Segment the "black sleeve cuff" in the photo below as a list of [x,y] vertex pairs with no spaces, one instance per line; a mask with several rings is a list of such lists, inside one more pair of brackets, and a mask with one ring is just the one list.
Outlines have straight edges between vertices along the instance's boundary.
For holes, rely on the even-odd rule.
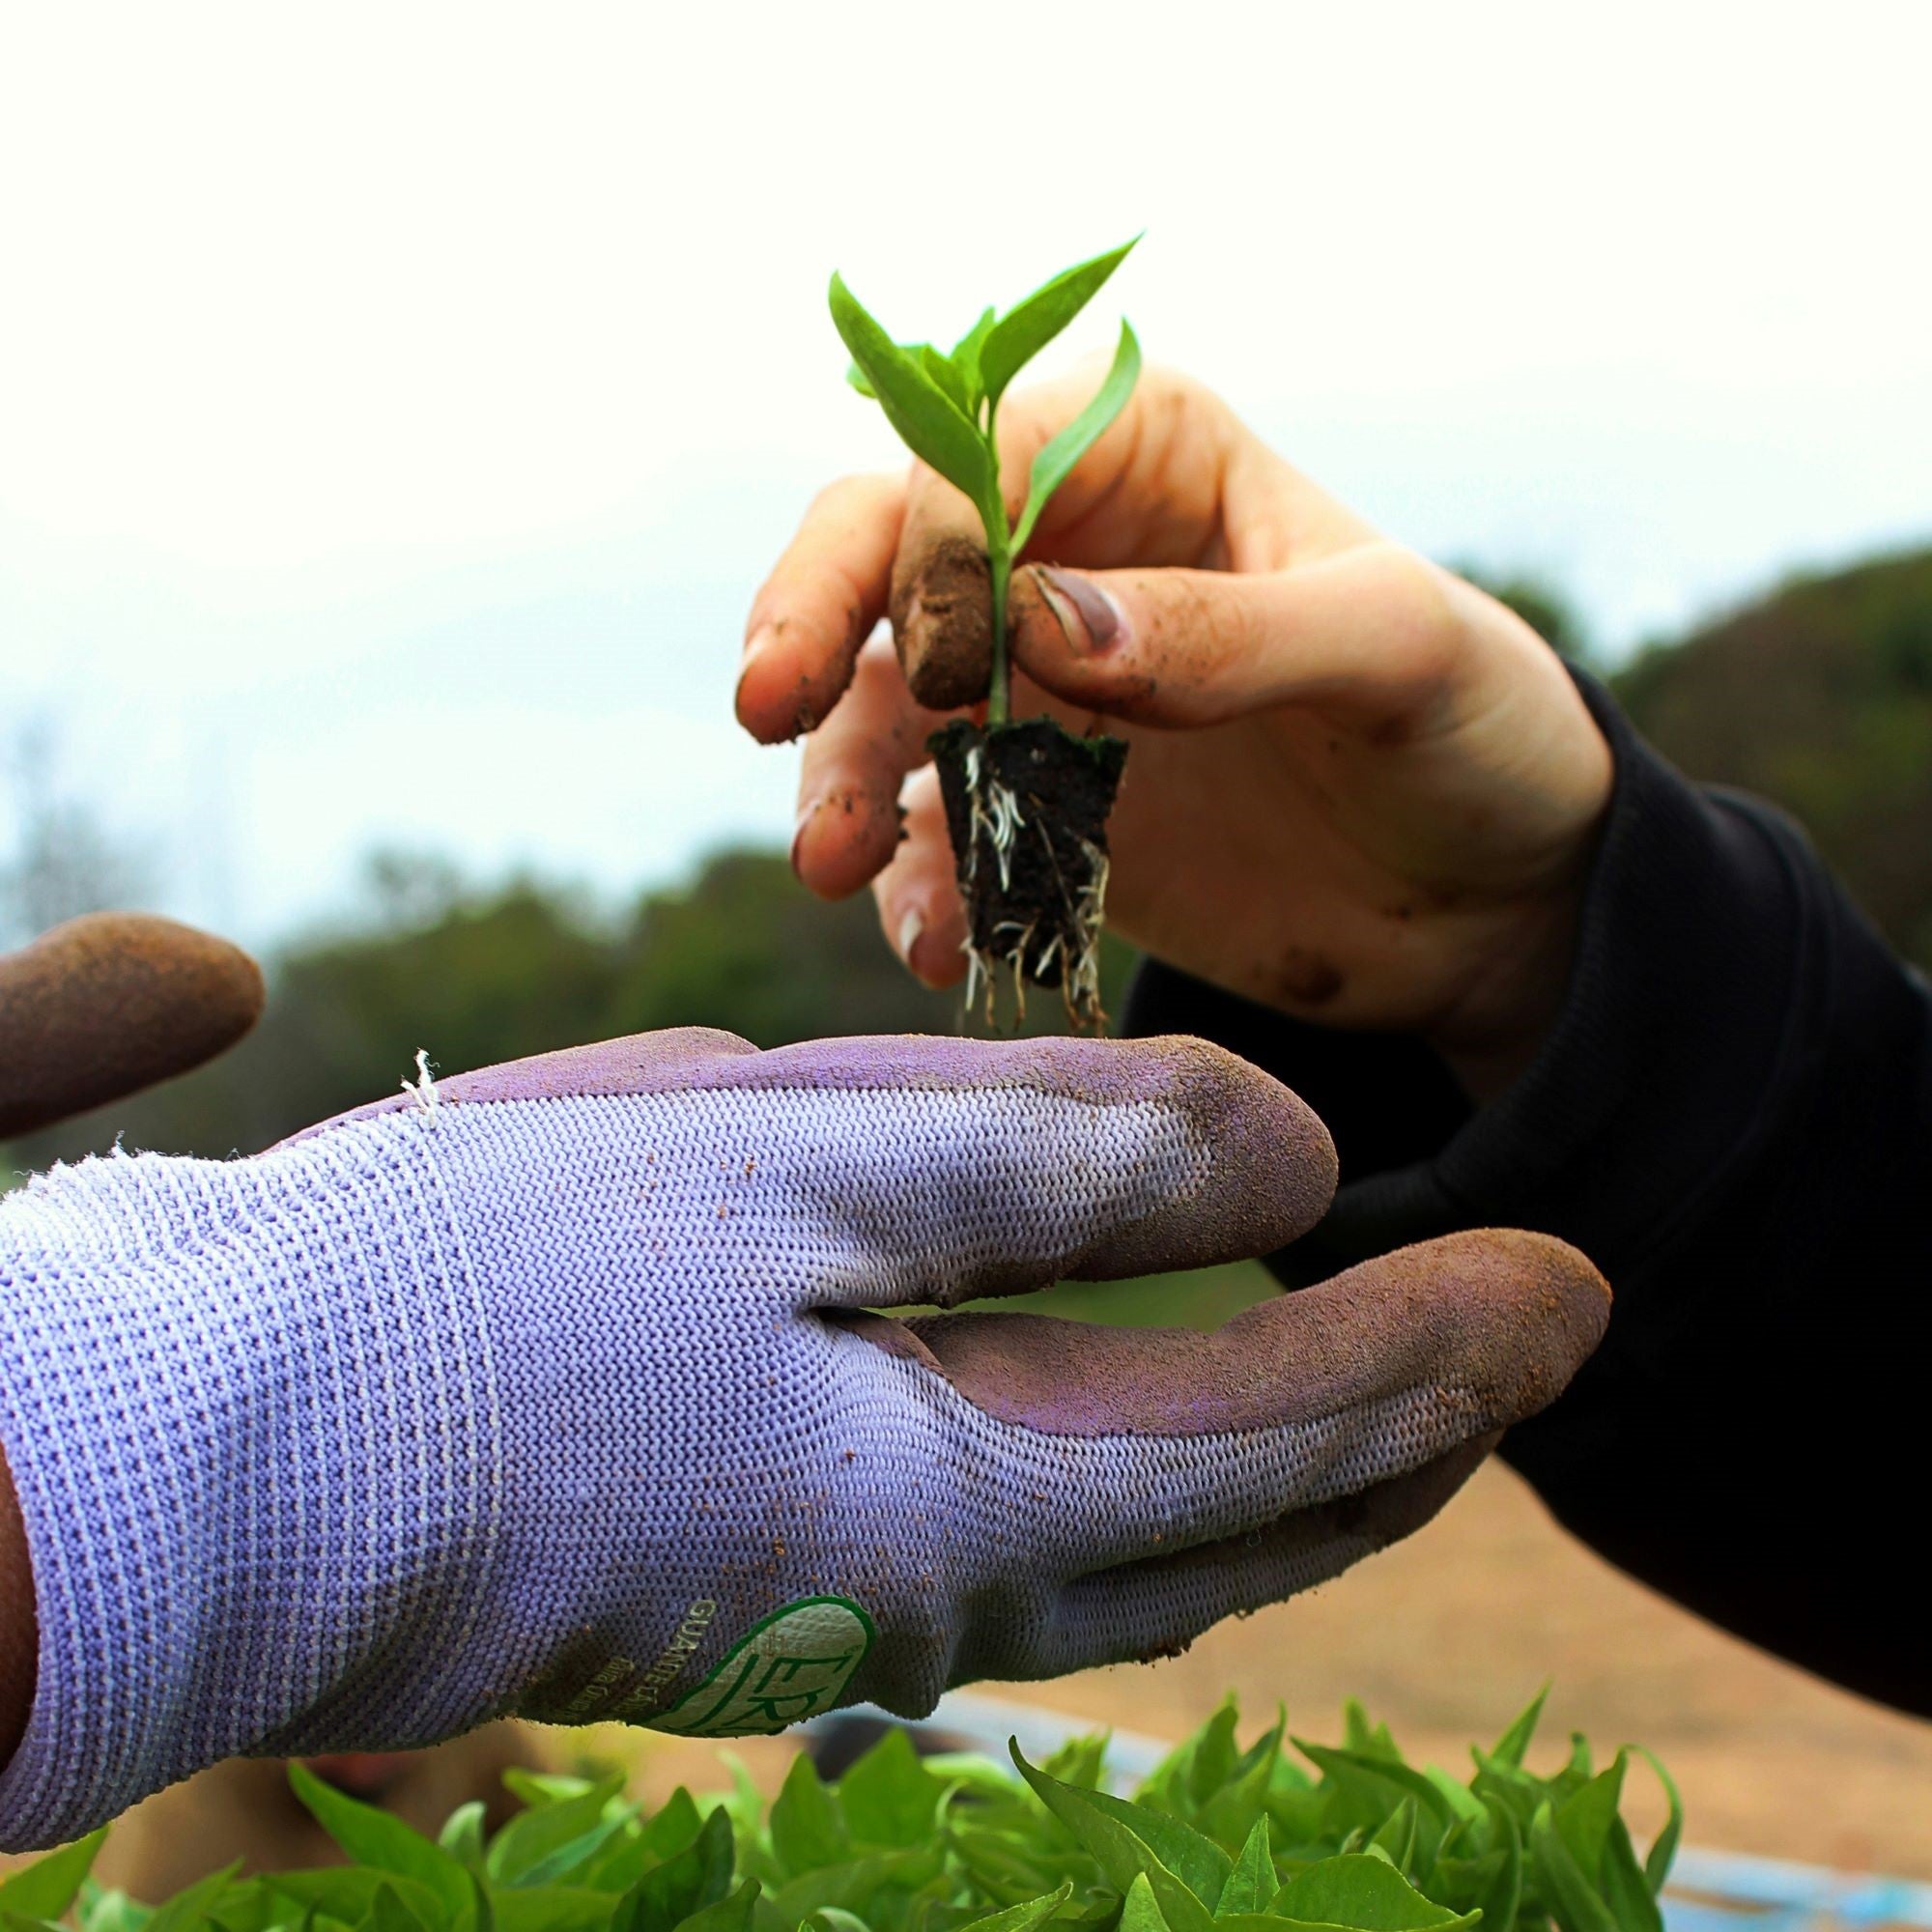
[[1564,1003],[1530,1068],[1495,1102],[1473,1109],[1435,1052],[1411,1037],[1339,1033],[1305,1024],[1214,989],[1154,961],[1143,967],[1127,1008],[1127,1032],[1202,1032],[1278,1074],[1324,1116],[1341,1152],[1342,1187],[1317,1236],[1297,1250],[1293,1272],[1304,1275],[1469,1225],[1526,1226],[1560,1235],[1590,1254],[1613,1280],[1745,1161],[1768,1094],[1789,1076],[1806,946],[1795,852],[1802,836],[1762,804],[1694,789],[1642,741],[1601,687],[1577,680],[1616,756],[1614,793],[1592,860]]
[[1923,1482],[1921,1304],[1932,1257],[1923,1178],[1932,1165],[1932,996],[1853,906],[1791,823],[1760,802],[1694,788],[1641,741],[1602,690],[1578,680],[1616,758],[1615,788],[1587,879],[1573,964],[1560,1010],[1529,1070],[1492,1104],[1471,1109],[1435,1057],[1415,1039],[1324,1032],[1219,993],[1157,964],[1146,968],[1128,1007],[1129,1030],[1206,1033],[1278,1075],[1323,1114],[1342,1154],[1342,1186],[1321,1227],[1271,1264],[1291,1287],[1405,1243],[1473,1226],[1522,1226],[1566,1237],[1604,1268],[1617,1298],[1605,1343],[1553,1407],[1511,1432],[1503,1451],[1564,1523],[1614,1562],[1730,1630],[1853,1688],[1913,1709],[1932,1711],[1920,1607],[1913,1593],[1871,1583],[1869,1552],[1892,1549]]

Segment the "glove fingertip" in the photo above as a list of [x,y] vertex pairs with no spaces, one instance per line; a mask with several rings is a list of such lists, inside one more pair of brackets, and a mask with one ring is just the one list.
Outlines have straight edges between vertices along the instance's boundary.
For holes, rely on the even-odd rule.
[[254,959],[230,943],[174,921],[149,915],[108,912],[85,915],[52,928],[0,963],[0,1134],[28,1131],[177,1076],[225,1051],[253,1027],[266,1002],[263,976]]
[[1281,1082],[1218,1045],[1188,1036],[1164,1036],[1105,1044],[1115,1060],[1110,1099],[1156,1101],[1179,1113],[1207,1160],[1205,1176],[1190,1191],[1143,1220],[1116,1231],[1068,1273],[1094,1279],[1212,1265],[1267,1255],[1290,1244],[1319,1223],[1333,1197],[1338,1178],[1337,1152],[1326,1128],[1311,1107]]

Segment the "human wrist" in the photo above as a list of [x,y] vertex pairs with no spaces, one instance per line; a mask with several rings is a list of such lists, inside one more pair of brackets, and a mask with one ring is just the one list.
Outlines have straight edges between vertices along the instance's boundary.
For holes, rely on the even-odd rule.
[[1453,1009],[1423,1036],[1471,1100],[1480,1106],[1495,1099],[1530,1068],[1560,1010],[1576,949],[1584,890],[1580,875],[1520,909],[1507,923]]

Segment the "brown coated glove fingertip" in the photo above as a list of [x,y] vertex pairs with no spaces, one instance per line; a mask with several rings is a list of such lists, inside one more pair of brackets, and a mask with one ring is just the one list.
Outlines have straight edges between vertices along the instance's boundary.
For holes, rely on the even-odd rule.
[[33,1130],[180,1074],[219,1054],[250,1031],[265,1006],[265,982],[254,959],[229,943],[171,920],[146,915],[99,912],[68,922],[0,961],[0,1136]]

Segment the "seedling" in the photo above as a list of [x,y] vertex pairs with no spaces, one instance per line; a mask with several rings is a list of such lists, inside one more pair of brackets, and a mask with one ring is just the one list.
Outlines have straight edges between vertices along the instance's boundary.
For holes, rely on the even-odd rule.
[[1243,1749],[1232,1702],[1167,1758],[1131,1799],[1113,1796],[1105,1734],[1068,1742],[1037,1767],[1013,1748],[1013,1765],[966,1754],[923,1758],[897,1728],[832,1782],[800,1755],[769,1805],[746,1780],[721,1801],[677,1789],[659,1809],[625,1801],[621,1772],[595,1778],[512,1770],[505,1780],[526,1807],[492,1835],[476,1800],[456,1810],[436,1840],[295,1768],[295,1792],[349,1861],[314,1870],[242,1876],[233,1865],[151,1909],[87,1879],[101,1833],[0,1877],[0,1917],[17,1932],[1664,1932],[1659,1899],[1682,1831],[1677,1796],[1659,1765],[1669,1816],[1644,1857],[1621,1814],[1630,1751],[1597,1771],[1580,1736],[1552,1776],[1524,1765],[1541,1697],[1461,1779],[1407,1764],[1387,1731],[1350,1704],[1339,1745],[1289,1743],[1282,1718]]
[[914,454],[965,494],[977,511],[984,533],[991,609],[990,649],[982,689],[954,690],[950,702],[985,701],[983,725],[962,717],[931,738],[969,930],[969,1007],[981,989],[990,1020],[1002,969],[1011,977],[1022,1016],[1027,982],[1060,988],[1071,1022],[1097,1030],[1106,1022],[1099,999],[1099,952],[1109,863],[1106,828],[1128,748],[1117,737],[1074,737],[1049,717],[1013,721],[1006,616],[1011,574],[1051,497],[1125,406],[1140,372],[1140,345],[1124,320],[1111,368],[1092,401],[1034,457],[1024,507],[1009,523],[1000,481],[996,420],[1001,398],[1022,368],[1072,322],[1135,244],[1130,242],[1059,274],[1002,316],[989,306],[951,352],[895,342],[835,273],[829,293],[833,319],[852,357],[849,381],[874,401]]

